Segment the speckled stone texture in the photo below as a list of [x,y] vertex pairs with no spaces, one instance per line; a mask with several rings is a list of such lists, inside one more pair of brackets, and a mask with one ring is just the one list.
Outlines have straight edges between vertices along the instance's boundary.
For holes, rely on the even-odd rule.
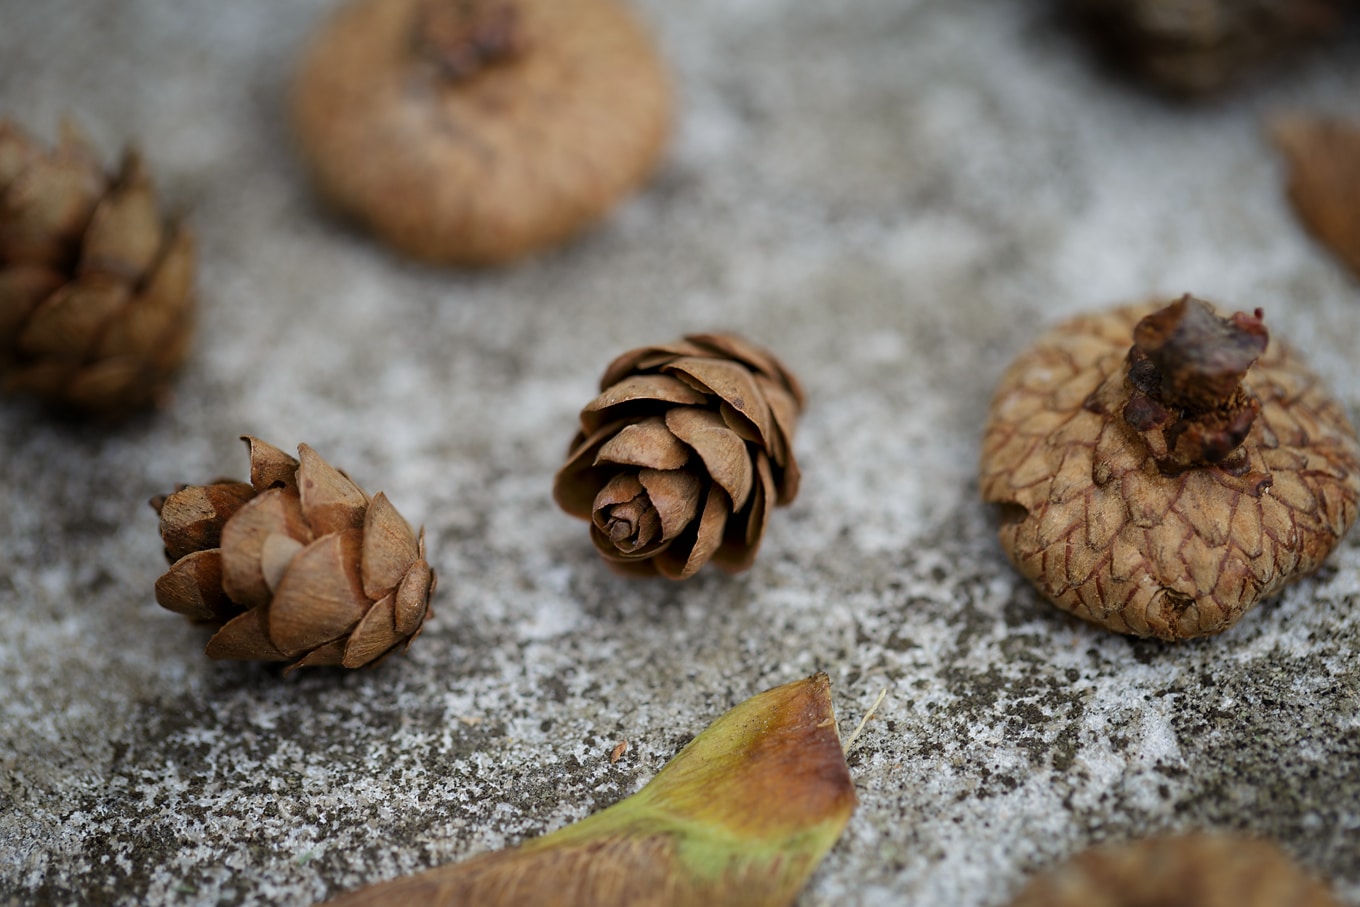
[[[503,846],[572,821],[635,791],[716,715],[755,692],[825,668],[846,731],[885,686],[887,699],[849,758],[862,805],[799,904],[1002,906],[1032,873],[1096,842],[1205,827],[1266,835],[1360,906],[1360,537],[1352,533],[1321,572],[1253,610],[1225,636],[1173,646],[1109,635],[1046,605],[1004,558],[975,480],[980,434],[1000,371],[1049,324],[1095,306],[1191,291],[1230,308],[1264,308],[1272,334],[1300,348],[1355,421],[1360,414],[1360,288],[1293,222],[1261,118],[1297,106],[1359,115],[1360,41],[1353,35],[1209,108],[1176,107],[1112,80],[1040,0],[865,0],[849,5],[793,0],[640,4],[674,66],[681,103],[674,147],[656,182],[580,242],[509,271],[459,275],[403,263],[327,214],[290,149],[283,92],[297,49],[329,4],[150,0],[0,0],[0,111],[49,138],[63,113],[76,116],[107,155],[137,137],[168,203],[188,211],[202,246],[202,335],[170,409],[111,431],[57,422],[23,400],[0,406],[0,904],[304,904],[366,883]],[[151,585],[165,567],[148,498],[175,483],[242,473],[235,437],[249,432],[285,448],[309,442],[428,531],[429,555],[441,578],[435,617],[409,653],[368,672],[301,671],[285,680],[267,667],[207,661],[205,633],[155,605]],[[599,561],[581,524],[552,505],[551,479],[604,364],[627,348],[714,328],[739,332],[775,351],[810,390],[795,445],[804,479],[798,500],[774,513],[756,566],[736,578],[702,574],[683,584],[616,579]]]

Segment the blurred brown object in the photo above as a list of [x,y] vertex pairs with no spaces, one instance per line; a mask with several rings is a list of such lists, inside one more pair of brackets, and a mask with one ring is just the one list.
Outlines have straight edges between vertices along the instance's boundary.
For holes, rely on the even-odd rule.
[[1087,851],[1029,883],[1010,907],[1340,907],[1325,885],[1302,872],[1273,842],[1224,834],[1196,833],[1179,836],[1159,837]]
[[293,115],[299,142],[321,189],[333,202],[403,253],[431,262],[476,265],[504,263],[560,241],[596,221],[654,170],[669,131],[671,104],[668,80],[649,36],[619,0],[357,0],[344,7],[319,32],[304,56],[293,92]]
[[1356,276],[1360,278],[1360,124],[1335,118],[1292,115],[1278,117],[1270,126],[1271,135],[1290,165],[1288,194],[1296,212],[1309,231],[1338,257]]
[[1069,11],[1113,61],[1171,94],[1189,97],[1210,95],[1229,87],[1250,72],[1292,54],[1339,29],[1347,6],[1346,0],[1065,0]]
[[187,355],[193,328],[194,244],[187,230],[159,214],[155,192],[136,152],[127,151],[118,174],[107,174],[85,138],[67,123],[55,148],[46,151],[9,121],[0,121],[0,385],[5,391],[28,393],[57,406],[113,418],[164,400],[171,379]]

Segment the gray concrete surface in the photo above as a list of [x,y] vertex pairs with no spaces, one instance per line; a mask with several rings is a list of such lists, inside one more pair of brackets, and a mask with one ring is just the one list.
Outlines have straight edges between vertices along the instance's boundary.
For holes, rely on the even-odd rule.
[[[1043,325],[1079,309],[1186,289],[1241,309],[1263,306],[1275,334],[1303,347],[1355,417],[1360,414],[1359,286],[1298,230],[1282,199],[1279,162],[1261,137],[1261,117],[1288,107],[1360,112],[1360,43],[1352,39],[1210,108],[1172,107],[1102,75],[1037,0],[648,1],[642,5],[675,69],[683,99],[673,149],[656,182],[583,241],[509,271],[467,275],[407,265],[327,216],[312,196],[289,144],[282,97],[296,49],[329,3],[185,0],[0,0],[0,112],[49,137],[69,112],[108,153],[140,141],[168,200],[189,213],[202,242],[202,325],[196,353],[169,410],[109,432],[59,423],[22,401],[0,402],[0,904],[304,904],[366,883],[507,845],[578,819],[634,791],[715,715],[754,692],[825,668],[846,731],[885,686],[889,696],[850,758],[862,805],[799,904],[1002,905],[1029,874],[1090,843],[1201,826],[1268,835],[1360,906],[1360,536],[1352,533],[1324,572],[1255,611],[1224,637],[1178,646],[1127,640],[1078,624],[1038,600],[1003,559],[973,479],[980,431],[996,376]],[[304,440],[427,528],[441,583],[436,619],[409,653],[371,672],[294,674],[203,658],[204,633],[156,606],[151,585],[164,566],[147,497],[178,482],[244,472],[243,432],[289,447]],[[550,480],[605,362],[630,346],[711,328],[732,328],[777,350],[808,384],[811,402],[796,442],[806,481],[797,502],[776,514],[756,568],[737,578],[706,574],[684,585],[616,580],[597,562],[583,526],[554,509]],[[607,756],[621,738],[632,747],[616,765]]]

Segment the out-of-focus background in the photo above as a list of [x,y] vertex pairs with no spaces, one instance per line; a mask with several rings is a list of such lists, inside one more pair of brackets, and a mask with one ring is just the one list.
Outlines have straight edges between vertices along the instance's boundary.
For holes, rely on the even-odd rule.
[[[111,159],[126,141],[142,146],[166,203],[187,213],[201,242],[201,327],[194,354],[168,409],[112,430],[58,422],[25,400],[0,401],[0,903],[304,904],[374,881],[515,843],[583,817],[635,791],[715,716],[752,693],[823,669],[846,733],[885,686],[888,697],[849,758],[862,805],[799,903],[1003,905],[1028,875],[1092,843],[1205,826],[1266,835],[1360,906],[1360,538],[1353,533],[1322,572],[1259,608],[1223,637],[1173,646],[1118,637],[1079,623],[1040,601],[1004,560],[975,482],[979,435],[999,372],[1047,324],[1082,309],[1189,290],[1235,309],[1263,308],[1274,335],[1302,348],[1354,417],[1360,416],[1360,286],[1299,229],[1284,200],[1282,164],[1262,133],[1263,118],[1296,109],[1360,113],[1360,43],[1353,32],[1206,105],[1171,104],[1104,69],[1044,1],[938,0],[639,2],[673,70],[680,101],[673,145],[655,181],[582,240],[511,269],[467,274],[407,264],[332,217],[316,200],[291,146],[284,96],[300,45],[332,4],[254,0],[0,0],[0,112],[48,139],[70,114]],[[288,448],[305,441],[426,529],[440,583],[435,619],[409,652],[367,672],[303,671],[284,680],[268,667],[207,661],[204,632],[156,606],[151,585],[165,566],[148,497],[180,483],[245,473],[244,432]],[[605,363],[628,347],[711,329],[732,329],[775,350],[805,382],[811,399],[795,443],[805,479],[796,503],[775,513],[756,567],[735,578],[707,572],[686,584],[618,580],[596,559],[585,528],[551,503],[551,479]]]

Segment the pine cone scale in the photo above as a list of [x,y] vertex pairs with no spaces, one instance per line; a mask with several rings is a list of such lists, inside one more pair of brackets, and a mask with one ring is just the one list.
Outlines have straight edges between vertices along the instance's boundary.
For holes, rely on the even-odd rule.
[[167,557],[173,561],[200,549],[219,548],[223,524],[249,501],[255,492],[248,484],[225,481],[207,486],[190,486],[177,491],[159,502],[160,530],[165,544]]
[[754,437],[738,430],[747,439],[768,445],[771,435],[771,422],[768,408],[750,370],[737,361],[685,358],[671,362],[665,369],[703,393],[715,395],[739,415],[738,423],[743,418],[756,432]]
[[744,440],[729,428],[721,416],[710,411],[686,408],[668,410],[665,419],[666,425],[673,435],[698,454],[711,478],[726,491],[735,511],[740,511],[748,500],[754,480],[752,461]]
[[386,596],[374,604],[361,619],[349,635],[341,655],[341,664],[347,668],[354,668],[369,663],[394,647],[403,637],[396,628],[395,593]]
[[647,407],[662,403],[692,406],[705,403],[705,395],[679,379],[668,375],[650,374],[630,376],[609,387],[582,410],[581,421],[586,433],[597,431],[606,424],[617,421],[621,418],[622,410],[630,404],[636,404],[645,412]]
[[383,597],[384,591],[396,588],[419,558],[419,544],[415,534],[383,493],[377,493],[369,505],[364,523],[361,565],[362,584],[365,595],[374,600]]
[[58,273],[45,265],[17,265],[0,271],[0,337],[11,337],[16,335],[23,324],[40,303],[61,287],[64,278]]
[[436,576],[424,557],[422,544],[422,555],[408,570],[397,588],[394,606],[394,621],[398,635],[409,641],[421,632],[429,607],[428,603],[436,585]]
[[689,460],[690,451],[669,429],[662,417],[651,417],[640,422],[625,426],[603,443],[596,454],[592,465],[614,464],[662,470],[679,469]]
[[662,540],[669,541],[677,537],[693,519],[697,513],[703,489],[701,481],[692,473],[675,471],[641,470],[637,477],[640,484],[647,494],[658,515]]
[[34,261],[55,266],[69,258],[68,248],[90,221],[100,193],[106,188],[105,181],[89,162],[71,158],[54,157],[43,167],[31,167],[11,181],[0,202],[0,260]]
[[207,621],[229,617],[238,611],[222,590],[222,561],[220,548],[191,552],[177,560],[167,572],[158,579],[155,585],[155,598],[161,606],[196,621]]
[[85,280],[106,275],[121,283],[134,283],[150,270],[162,253],[166,238],[164,225],[158,213],[153,189],[137,155],[130,153],[124,161],[122,174],[116,186],[95,207],[85,231],[85,239],[77,272]]
[[255,608],[241,614],[224,624],[209,641],[205,651],[210,658],[230,660],[285,661],[289,658],[276,648],[270,640],[265,625],[265,614],[261,609]]
[[267,607],[269,639],[287,656],[294,657],[344,636],[354,628],[372,605],[363,592],[360,565],[362,542],[362,530],[348,529],[323,536],[300,550],[292,560]]
[[192,283],[192,241],[187,233],[177,235],[168,255],[152,275],[150,283],[138,296],[127,300],[122,311],[105,326],[102,338],[94,350],[97,357],[152,360],[167,369],[180,365],[187,344],[179,340],[187,337],[191,318],[188,302]]
[[271,595],[271,589],[264,572],[263,555],[268,540],[273,536],[285,536],[303,544],[309,544],[313,538],[298,501],[279,488],[253,496],[222,528],[222,540],[224,571],[223,586],[229,598],[247,608],[267,603]]
[[129,297],[126,287],[89,285],[73,283],[66,285],[40,304],[31,314],[18,338],[17,347],[20,353],[29,357],[66,359],[78,363],[94,349],[103,327],[112,316],[124,308]]
[[308,445],[300,445],[297,478],[302,510],[310,527],[318,536],[362,527],[368,502],[363,492],[348,478],[325,462]]
[[673,580],[682,580],[693,576],[704,564],[713,559],[722,544],[731,513],[730,505],[725,492],[717,488],[710,488],[698,524],[691,523],[688,532],[659,553],[653,561],[661,575]]
[[250,483],[258,491],[262,492],[272,488],[290,489],[297,493],[296,475],[300,464],[297,460],[278,448],[252,436],[244,436],[240,439],[245,441],[249,449],[250,463]]

